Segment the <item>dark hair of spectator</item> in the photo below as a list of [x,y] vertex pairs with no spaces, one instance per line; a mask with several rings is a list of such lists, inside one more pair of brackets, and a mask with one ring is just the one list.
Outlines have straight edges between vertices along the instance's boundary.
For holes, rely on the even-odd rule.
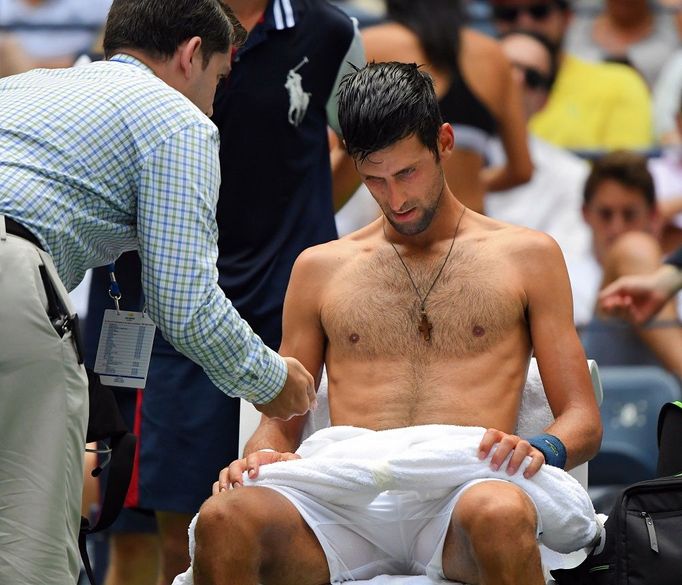
[[516,35],[522,35],[533,39],[543,46],[549,55],[550,59],[550,68],[548,76],[547,76],[550,83],[549,87],[547,89],[549,90],[554,83],[557,75],[559,65],[558,50],[555,44],[550,41],[544,34],[535,31],[524,29],[513,29],[502,34],[498,37],[501,39]]
[[465,18],[461,0],[386,0],[386,14],[387,18],[404,26],[416,35],[423,49],[430,64],[436,68],[451,73],[457,72],[459,68],[457,63],[460,41],[460,30],[464,23]]
[[176,50],[182,43],[195,36],[202,38],[201,52],[204,68],[213,54],[227,52],[231,46],[238,47],[243,43],[246,37],[246,32],[229,8],[219,0],[113,0],[106,23],[103,42],[105,58],[109,58],[117,52],[127,49],[139,50],[157,59],[167,59],[173,56]]
[[339,120],[347,151],[354,159],[362,161],[371,154],[388,147],[405,138],[415,136],[439,159],[438,138],[442,120],[431,77],[416,65],[396,62],[378,63],[374,62],[344,77],[339,92]]
[[653,179],[648,169],[646,156],[631,151],[621,150],[616,150],[605,155],[594,161],[591,171],[586,181],[583,192],[585,205],[589,204],[593,198],[599,186],[606,180],[612,180],[628,188],[639,191],[645,199],[648,206],[652,209],[656,204],[655,190]]

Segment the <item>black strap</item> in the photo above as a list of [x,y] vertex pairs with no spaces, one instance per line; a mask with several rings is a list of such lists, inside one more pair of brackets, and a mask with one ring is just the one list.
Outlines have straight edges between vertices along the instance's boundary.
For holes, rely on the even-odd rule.
[[136,438],[134,434],[127,432],[111,439],[111,459],[109,465],[109,473],[98,519],[92,527],[87,518],[82,517],[79,538],[79,548],[83,564],[91,584],[97,585],[90,564],[86,546],[86,535],[101,531],[109,527],[116,519],[124,503],[132,475],[136,443]]
[[665,477],[675,475],[682,473],[682,449],[680,449],[680,443],[682,440],[682,402],[677,401],[664,404],[659,414],[658,425],[658,443],[659,449],[657,465],[657,477]]
[[11,218],[6,216],[5,218],[6,233],[17,236],[30,242],[39,248],[44,251],[42,244],[32,232]]

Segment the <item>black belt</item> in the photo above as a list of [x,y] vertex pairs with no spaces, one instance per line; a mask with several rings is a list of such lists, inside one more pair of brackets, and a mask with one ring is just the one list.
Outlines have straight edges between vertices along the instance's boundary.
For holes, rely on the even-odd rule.
[[10,217],[5,216],[6,233],[17,236],[32,243],[42,250],[44,251],[43,246],[33,233]]

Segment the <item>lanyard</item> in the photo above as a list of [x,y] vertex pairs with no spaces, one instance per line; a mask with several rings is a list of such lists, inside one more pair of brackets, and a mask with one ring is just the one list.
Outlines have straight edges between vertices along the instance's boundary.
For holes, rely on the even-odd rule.
[[111,262],[108,266],[108,270],[109,274],[110,282],[108,293],[113,300],[116,308],[117,313],[120,314],[120,304],[119,302],[122,297],[119,285],[116,279],[115,274],[115,263]]

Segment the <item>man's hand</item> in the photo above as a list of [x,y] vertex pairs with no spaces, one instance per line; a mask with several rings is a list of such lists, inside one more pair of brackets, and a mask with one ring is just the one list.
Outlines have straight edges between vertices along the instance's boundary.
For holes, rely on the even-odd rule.
[[234,488],[242,487],[243,483],[243,473],[247,470],[249,479],[255,479],[258,475],[260,466],[277,462],[297,459],[301,458],[298,454],[288,452],[282,453],[274,451],[256,451],[244,458],[233,461],[228,467],[224,468],[220,471],[218,481],[214,482],[212,490],[213,495],[228,490],[230,486]]
[[254,404],[255,408],[268,417],[288,420],[294,416],[303,414],[316,407],[316,395],[313,377],[296,358],[284,357],[288,370],[288,375],[284,387],[273,400],[265,404]]
[[675,266],[665,265],[653,273],[644,275],[628,275],[618,279],[603,289],[599,296],[599,306],[605,313],[628,320],[638,325],[643,324],[654,316],[674,294],[679,287],[680,272]]
[[522,475],[527,479],[533,477],[540,469],[545,462],[544,455],[525,440],[515,435],[511,435],[490,427],[485,434],[479,446],[478,458],[483,460],[488,456],[495,445],[498,445],[491,460],[491,466],[492,470],[498,470],[508,455],[513,453],[505,471],[512,476],[519,468],[525,457],[530,456],[532,460]]

